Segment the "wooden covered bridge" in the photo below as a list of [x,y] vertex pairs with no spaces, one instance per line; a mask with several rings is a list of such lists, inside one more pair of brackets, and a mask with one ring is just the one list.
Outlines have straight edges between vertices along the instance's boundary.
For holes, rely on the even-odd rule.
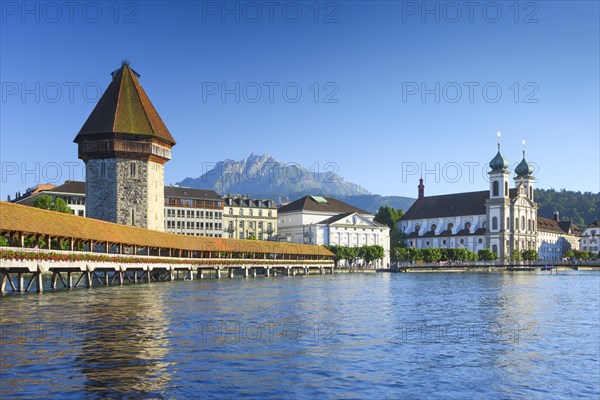
[[[40,293],[47,287],[54,289],[58,287],[73,288],[81,285],[88,287],[103,285],[171,280],[179,278],[193,279],[195,274],[200,279],[209,276],[219,278],[224,274],[230,277],[240,275],[245,277],[261,275],[268,276],[280,274],[289,275],[319,273],[333,273],[333,254],[323,247],[282,242],[274,242],[179,235],[112,223],[0,201],[0,289],[3,294],[8,291],[23,292],[35,289]],[[45,283],[44,275],[51,278]]]

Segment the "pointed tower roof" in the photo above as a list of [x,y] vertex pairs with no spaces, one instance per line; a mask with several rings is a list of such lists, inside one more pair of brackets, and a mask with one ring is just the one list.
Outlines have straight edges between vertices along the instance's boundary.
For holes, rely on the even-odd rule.
[[85,135],[90,135],[118,133],[149,136],[159,139],[172,145],[176,143],[174,139],[165,125],[138,81],[140,75],[131,69],[128,62],[123,62],[122,66],[112,73],[112,80],[92,112],[74,140],[77,144]]

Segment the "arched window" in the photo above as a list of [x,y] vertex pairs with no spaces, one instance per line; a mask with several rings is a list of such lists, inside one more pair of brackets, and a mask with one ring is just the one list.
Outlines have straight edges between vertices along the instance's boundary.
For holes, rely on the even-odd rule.
[[233,215],[233,208],[230,208],[229,211],[229,215]]
[[519,224],[518,217],[515,217],[515,224],[514,229],[517,230],[519,229]]
[[464,227],[466,230],[470,230],[471,228],[471,224],[470,222],[466,222],[464,226]]
[[531,185],[529,188],[529,196],[532,201],[533,199],[533,188]]
[[492,252],[496,255],[498,255],[498,247],[495,243],[492,247]]
[[421,227],[419,226],[421,225],[416,225],[415,228],[414,232],[417,234],[419,233]]
[[526,230],[525,219],[525,218],[523,215],[521,218],[521,228],[522,230]]
[[509,191],[508,186],[508,182],[505,182],[505,196],[508,196]]
[[508,216],[506,219],[506,229],[510,229],[510,219]]
[[432,224],[431,228],[431,232],[435,233],[436,229],[437,229],[437,225],[436,224]]
[[447,226],[447,230],[450,230],[450,232],[453,228],[454,227],[453,223],[449,223]]
[[493,196],[498,196],[499,194],[499,185],[498,181],[494,181],[493,184]]
[[497,217],[493,217],[492,220],[492,230],[494,230],[494,231],[498,229],[498,219]]

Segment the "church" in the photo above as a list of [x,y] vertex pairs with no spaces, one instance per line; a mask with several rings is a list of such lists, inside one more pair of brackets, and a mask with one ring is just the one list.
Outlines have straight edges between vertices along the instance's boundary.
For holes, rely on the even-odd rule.
[[515,250],[520,251],[530,249],[538,251],[540,259],[546,261],[557,261],[561,259],[564,252],[571,249],[578,249],[578,239],[579,229],[569,221],[560,221],[559,215],[556,211],[553,220],[537,216],[537,205],[534,198],[534,186],[533,167],[526,161],[524,150],[522,160],[515,169],[514,188],[509,188],[510,171],[508,160],[502,156],[498,142],[498,152],[489,164],[489,190],[434,196],[425,196],[425,189],[422,177],[419,182],[417,200],[398,222],[398,229],[406,235],[407,245],[417,248],[465,248],[474,252],[488,248],[501,260],[508,259]]

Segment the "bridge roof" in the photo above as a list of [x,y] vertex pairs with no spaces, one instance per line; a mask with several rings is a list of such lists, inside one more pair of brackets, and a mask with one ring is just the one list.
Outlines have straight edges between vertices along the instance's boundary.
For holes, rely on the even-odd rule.
[[159,248],[199,251],[242,252],[271,254],[333,256],[332,252],[321,246],[308,245],[291,243],[190,236],[156,231],[113,223],[11,203],[0,201],[0,231],[21,232],[25,234],[37,234],[81,240],[91,240],[99,243],[106,242]]

